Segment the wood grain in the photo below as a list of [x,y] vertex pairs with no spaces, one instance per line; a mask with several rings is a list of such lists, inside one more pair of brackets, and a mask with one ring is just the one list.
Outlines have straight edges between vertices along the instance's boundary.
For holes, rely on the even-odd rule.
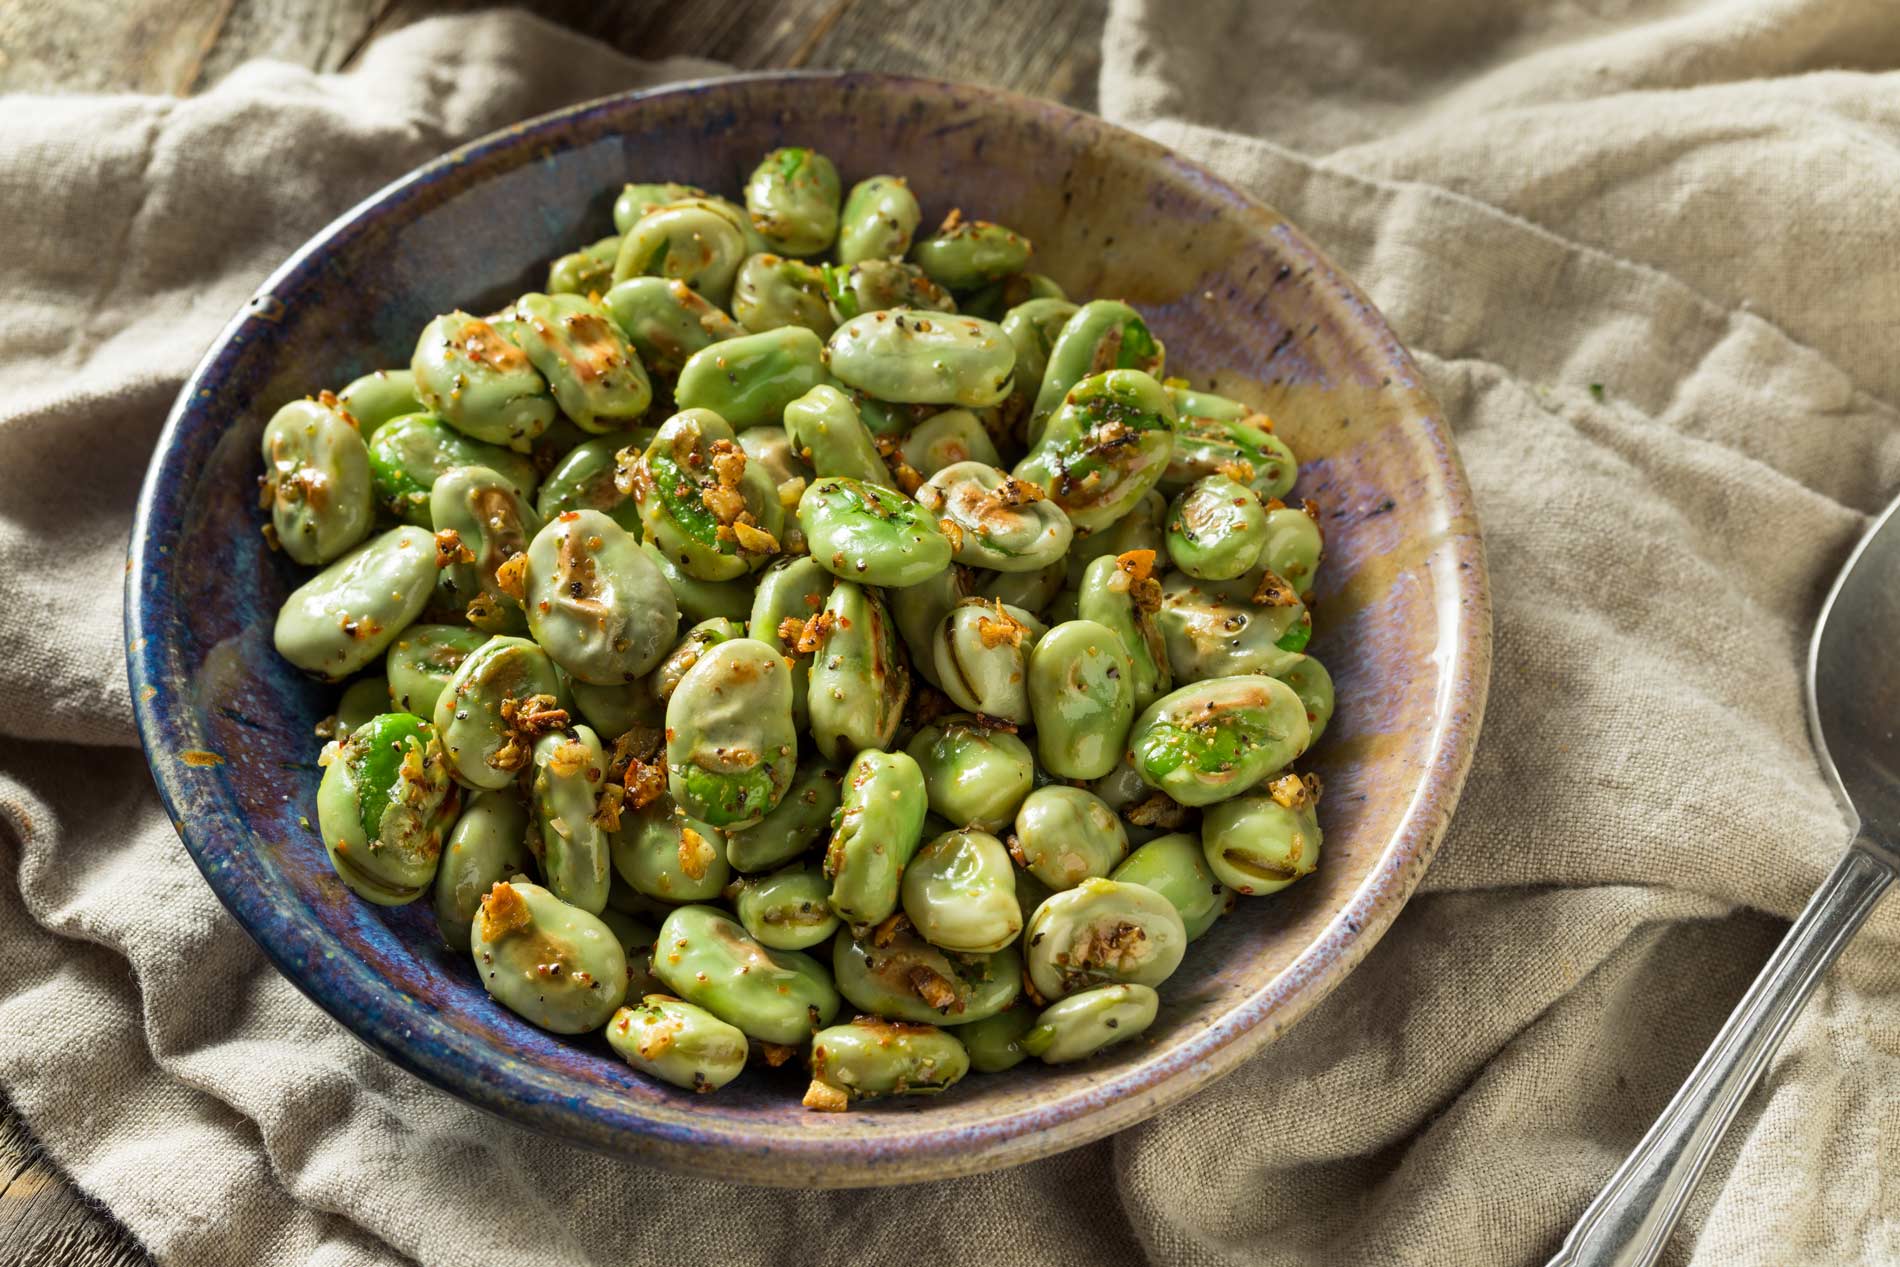
[[[636,57],[702,56],[748,69],[813,66],[919,74],[994,85],[1094,110],[1106,0],[966,0],[937,6],[897,0],[698,0],[615,4],[589,0],[544,0],[531,6],[541,15]],[[182,95],[203,89],[252,57],[270,57],[324,71],[343,69],[377,36],[429,17],[493,7],[495,0],[0,0],[0,90],[125,91]],[[4,1101],[0,1099],[0,1267],[132,1267],[150,1262],[141,1247],[107,1212],[80,1195],[41,1151]]]
[[217,42],[231,6],[242,0],[5,0],[0,5],[0,91],[124,91],[175,95],[188,90],[208,49]]
[[0,1267],[22,1267],[57,1264],[67,1267],[136,1267],[149,1261],[137,1242],[107,1212],[83,1198],[46,1158],[4,1101],[0,1101]]

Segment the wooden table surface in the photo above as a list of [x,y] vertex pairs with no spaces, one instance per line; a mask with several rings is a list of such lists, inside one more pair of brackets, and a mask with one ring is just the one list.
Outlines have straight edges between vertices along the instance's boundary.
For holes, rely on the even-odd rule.
[[[916,73],[1009,87],[1093,110],[1105,0],[970,0],[932,5],[880,0],[679,0],[672,3],[546,0],[526,7],[632,55],[655,58],[686,53],[721,60],[742,68],[814,66]],[[426,17],[487,7],[483,0],[7,0],[0,4],[0,91],[48,90],[188,95],[205,87],[248,58],[267,57],[329,71],[348,68],[374,37]],[[133,1237],[69,1183],[0,1098],[0,1267],[130,1267],[152,1261]]]

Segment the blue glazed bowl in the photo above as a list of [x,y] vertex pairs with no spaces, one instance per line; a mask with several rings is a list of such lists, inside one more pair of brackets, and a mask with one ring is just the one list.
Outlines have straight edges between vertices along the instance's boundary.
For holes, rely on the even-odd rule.
[[[1284,1031],[1357,964],[1409,897],[1452,812],[1476,738],[1489,671],[1490,623],[1481,538],[1449,433],[1410,360],[1372,306],[1292,225],[1201,169],[1132,134],[1051,104],[970,87],[868,74],[753,75],[607,99],[524,124],[459,149],[363,202],[286,261],[224,332],[181,393],[160,441],[138,507],[126,593],[128,659],[138,724],[160,793],[205,878],[283,973],[370,1046],[432,1083],[512,1120],[620,1155],[731,1179],[777,1184],[876,1185],[973,1172],[1070,1148],[1133,1123],[1206,1084]],[[952,206],[1020,228],[1037,244],[1037,266],[1080,296],[1120,296],[1141,307],[1169,348],[1169,371],[1266,409],[1305,461],[1298,493],[1323,502],[1330,557],[1318,589],[1316,651],[1336,676],[1340,709],[1313,762],[1328,783],[1322,868],[1280,896],[1246,901],[1193,947],[1149,1036],[1094,1063],[970,1078],[946,1095],[825,1115],[802,1110],[798,1070],[755,1070],[714,1096],[695,1097],[635,1076],[596,1036],[569,1041],[534,1029],[487,999],[468,960],[442,949],[425,902],[392,911],[357,900],[335,880],[314,830],[315,722],[332,711],[336,691],[303,678],[272,652],[271,623],[299,570],[265,548],[255,499],[260,428],[281,403],[408,359],[418,330],[440,311],[493,307],[541,284],[547,259],[610,231],[611,198],[626,180],[675,179],[733,193],[766,149],[816,141],[850,181],[885,170],[908,176],[932,223]]]

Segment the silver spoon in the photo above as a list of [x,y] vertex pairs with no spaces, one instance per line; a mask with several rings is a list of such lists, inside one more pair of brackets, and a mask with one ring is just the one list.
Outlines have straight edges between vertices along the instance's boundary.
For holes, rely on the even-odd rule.
[[1866,918],[1900,867],[1900,654],[1900,505],[1889,505],[1847,561],[1820,612],[1808,658],[1807,697],[1810,725],[1821,766],[1859,825],[1849,849],[1807,905],[1677,1094],[1580,1219],[1548,1267],[1645,1267],[1658,1257],[1716,1145],[1821,977]]

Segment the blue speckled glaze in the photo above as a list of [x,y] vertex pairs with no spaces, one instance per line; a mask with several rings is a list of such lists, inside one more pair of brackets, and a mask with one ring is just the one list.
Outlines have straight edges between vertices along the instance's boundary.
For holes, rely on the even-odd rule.
[[[159,788],[186,846],[220,897],[290,980],[375,1049],[435,1084],[512,1120],[617,1154],[731,1179],[773,1184],[876,1185],[973,1172],[1069,1148],[1128,1125],[1199,1088],[1284,1031],[1355,966],[1401,908],[1436,847],[1467,771],[1489,678],[1490,622],[1481,537],[1446,425],[1378,312],[1294,227],[1205,172],[1147,141],[1056,105],[972,87],[870,74],[753,75],[612,98],[524,124],[454,151],[355,207],[285,263],[224,332],[182,392],[160,441],[139,505],[126,587],[127,653],[139,728]],[[1141,307],[1169,347],[1169,371],[1266,408],[1306,463],[1296,495],[1321,499],[1328,540],[1313,648],[1336,676],[1340,709],[1313,765],[1328,780],[1322,869],[1281,896],[1244,903],[1193,948],[1147,1038],[1094,1063],[972,1078],[944,1096],[817,1115],[798,1107],[799,1071],[755,1069],[715,1096],[697,1097],[637,1077],[596,1038],[567,1040],[535,1030],[488,1000],[467,960],[441,949],[425,902],[392,911],[354,899],[333,876],[314,830],[315,722],[332,710],[335,690],[304,679],[272,651],[271,622],[299,569],[265,547],[255,502],[258,434],[281,403],[407,358],[417,331],[439,311],[497,305],[540,283],[548,258],[609,231],[611,198],[627,180],[682,180],[732,193],[767,148],[817,139],[849,182],[883,170],[908,176],[932,223],[952,205],[1018,227],[1038,244],[1035,264],[1078,295],[1123,297]]]

